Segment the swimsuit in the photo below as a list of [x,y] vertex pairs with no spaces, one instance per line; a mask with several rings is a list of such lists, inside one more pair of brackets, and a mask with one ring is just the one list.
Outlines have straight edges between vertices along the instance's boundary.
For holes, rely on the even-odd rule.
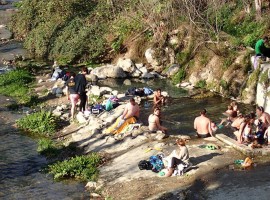
[[211,137],[210,133],[205,134],[201,134],[197,133],[198,137],[200,138],[204,138]]

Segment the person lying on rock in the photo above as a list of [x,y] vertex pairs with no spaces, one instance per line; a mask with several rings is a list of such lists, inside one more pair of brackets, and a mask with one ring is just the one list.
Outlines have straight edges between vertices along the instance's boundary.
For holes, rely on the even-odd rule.
[[106,133],[114,133],[112,134],[124,133],[127,129],[130,124],[132,124],[136,123],[139,117],[139,110],[140,112],[139,105],[135,102],[134,98],[130,98],[129,102],[126,106],[122,115],[117,119],[115,123],[106,130]]
[[206,109],[204,109],[200,112],[200,116],[196,117],[194,121],[194,128],[197,132],[197,136],[200,138],[204,138],[208,137],[213,136],[213,132],[211,126],[211,120],[207,117],[206,116]]
[[156,107],[158,108],[155,108],[153,114],[150,114],[149,118],[148,119],[149,126],[148,126],[150,131],[153,132],[159,131],[159,130],[163,132],[164,133],[166,133],[167,129],[166,127],[160,125],[160,108]]
[[166,158],[168,162],[167,173],[164,175],[167,177],[171,177],[173,173],[177,166],[180,168],[179,164],[183,170],[186,166],[187,168],[190,164],[189,159],[189,153],[185,143],[185,140],[181,138],[176,140],[176,143],[178,147],[175,151],[174,149],[171,154]]
[[155,91],[157,92],[154,92],[154,99],[153,102],[154,100],[154,105],[161,105],[165,104],[165,98],[161,93],[161,89],[160,88]]

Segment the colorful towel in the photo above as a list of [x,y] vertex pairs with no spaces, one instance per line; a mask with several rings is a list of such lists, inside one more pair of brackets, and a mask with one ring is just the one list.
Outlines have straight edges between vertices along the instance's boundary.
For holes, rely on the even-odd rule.
[[109,127],[106,131],[106,133],[111,133],[115,134],[124,133],[126,132],[130,124],[132,124],[136,123],[136,119],[133,117],[130,118],[125,120],[121,119],[121,117],[119,117],[113,125]]

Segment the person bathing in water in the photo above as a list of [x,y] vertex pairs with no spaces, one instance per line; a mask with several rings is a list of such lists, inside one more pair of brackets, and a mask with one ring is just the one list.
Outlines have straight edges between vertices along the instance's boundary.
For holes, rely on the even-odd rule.
[[160,125],[160,108],[156,107],[158,108],[155,108],[153,114],[150,115],[148,119],[149,125],[149,127],[148,125],[150,131],[153,132],[159,131],[159,130],[163,132],[164,133],[166,133],[167,129],[166,127]]
[[207,113],[206,109],[204,109],[200,112],[200,116],[196,117],[194,121],[194,128],[197,132],[197,136],[200,138],[204,138],[208,137],[213,136],[213,131],[211,127],[211,121],[210,119],[206,117],[206,113]]
[[161,105],[165,104],[165,97],[161,94],[161,90],[159,87],[159,90],[158,88],[154,94],[154,105]]

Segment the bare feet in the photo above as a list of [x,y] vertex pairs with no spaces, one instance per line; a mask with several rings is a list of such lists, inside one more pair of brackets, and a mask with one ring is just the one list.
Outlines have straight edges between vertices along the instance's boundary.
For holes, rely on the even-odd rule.
[[169,168],[165,176],[165,177],[169,177],[172,176],[174,169],[173,168]]

